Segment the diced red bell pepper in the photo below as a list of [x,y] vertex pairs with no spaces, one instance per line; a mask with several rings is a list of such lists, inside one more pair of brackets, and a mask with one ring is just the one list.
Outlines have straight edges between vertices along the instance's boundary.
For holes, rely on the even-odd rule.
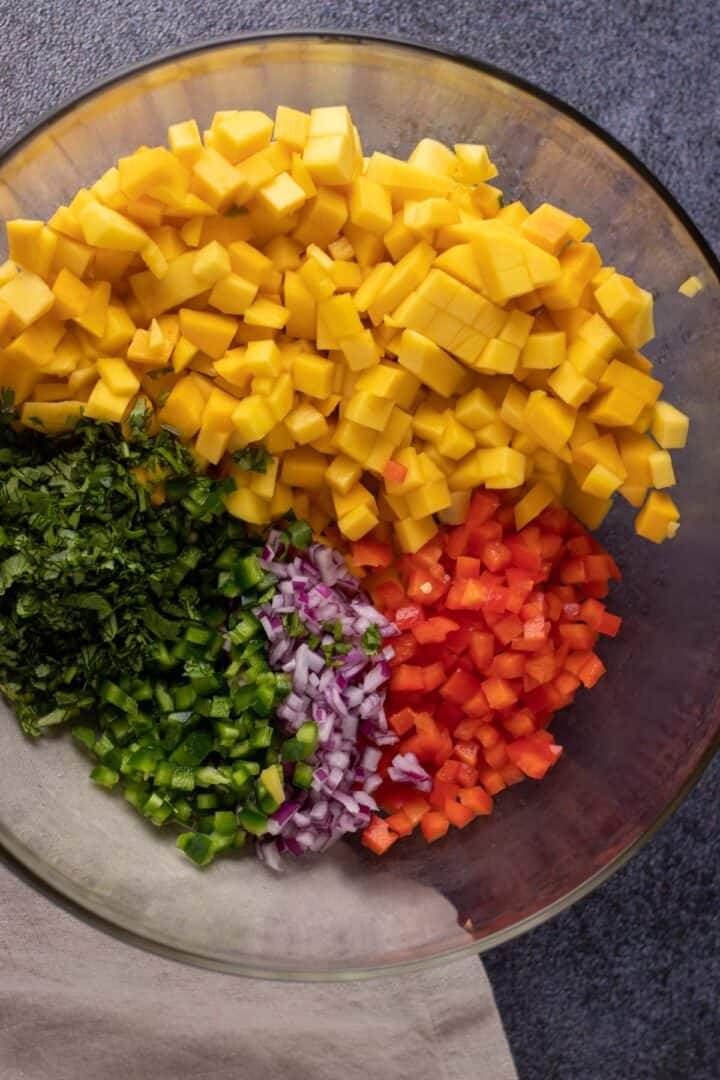
[[515,738],[525,736],[533,733],[535,729],[535,725],[533,715],[529,709],[522,709],[503,718],[502,721],[503,727]]
[[496,745],[484,751],[485,760],[488,766],[494,769],[499,769],[507,762],[508,758],[507,744],[501,739]]
[[416,623],[412,628],[413,635],[420,644],[440,643],[445,641],[449,634],[459,628],[459,624],[454,620],[438,615],[427,618],[424,622]]
[[583,685],[588,689],[592,688],[606,672],[605,666],[600,659],[592,653],[579,672],[579,678]]
[[373,815],[369,824],[364,831],[361,838],[362,844],[370,849],[376,854],[381,855],[392,846],[398,838],[398,834],[391,830],[386,821],[376,815]]
[[423,691],[425,689],[424,674],[424,668],[404,663],[392,669],[390,684],[391,691],[402,693]]
[[510,550],[505,544],[500,541],[490,541],[483,547],[482,557],[482,561],[487,568],[492,572],[499,572],[505,569],[510,563],[512,558],[512,554]]
[[592,650],[597,640],[597,633],[588,626],[582,623],[566,623],[559,625],[558,630],[561,639],[573,650]]
[[503,779],[508,786],[524,781],[526,778],[522,771],[510,762],[509,762],[501,768],[500,772]]
[[456,777],[456,781],[461,788],[473,787],[477,782],[478,776],[477,768],[465,763],[458,763],[459,766]]
[[489,796],[494,796],[504,789],[507,785],[502,775],[498,770],[488,767],[479,769],[479,777],[482,787]]
[[458,783],[458,773],[462,763],[458,760],[448,759],[440,768],[436,774],[436,780],[451,784]]
[[415,725],[416,713],[411,709],[407,707],[388,715],[388,724],[397,735],[401,737],[411,730]]
[[381,612],[394,612],[406,602],[406,595],[404,591],[397,582],[390,580],[386,580],[380,582],[372,587],[371,594],[374,604]]
[[468,556],[459,556],[456,562],[455,569],[455,575],[456,579],[476,578],[480,576],[481,570],[481,559]]
[[405,836],[410,835],[413,831],[414,827],[413,823],[402,808],[385,819],[386,826],[399,836]]
[[434,574],[428,567],[413,571],[409,580],[407,591],[408,597],[416,603],[425,606],[432,605],[443,596],[447,589],[447,585],[442,574]]
[[560,579],[563,584],[572,585],[576,585],[584,583],[587,579],[587,575],[585,563],[585,559],[580,557],[572,557],[564,560],[560,568]]
[[476,738],[484,750],[491,748],[501,741],[502,737],[497,728],[491,723],[486,722],[479,725],[476,731]]
[[474,815],[488,815],[492,813],[493,804],[492,799],[486,788],[478,786],[464,789],[459,793],[459,799],[462,805],[473,811]]
[[467,522],[474,526],[480,525],[484,523],[494,516],[498,510],[500,503],[499,497],[496,493],[485,490],[477,490],[472,497],[467,517]]
[[478,691],[463,702],[462,707],[463,711],[469,716],[476,717],[484,717],[492,710],[482,689],[478,689]]
[[478,630],[470,631],[469,653],[478,671],[483,672],[489,667],[493,659],[495,644],[494,635],[490,632]]
[[433,787],[429,794],[428,799],[431,806],[436,809],[442,809],[446,798],[456,799],[460,791],[459,785],[452,783],[440,780],[436,777],[433,783]]
[[580,557],[592,554],[594,550],[591,539],[588,534],[583,534],[567,541],[566,548],[570,555]]
[[412,628],[419,622],[423,620],[424,616],[422,609],[418,604],[406,604],[401,607],[395,612],[394,621],[399,630],[404,631]]
[[518,739],[507,745],[507,753],[511,762],[527,775],[535,779],[542,779],[548,770],[558,759],[562,752],[562,748],[553,743],[541,738],[547,732],[537,732],[532,736]]
[[479,748],[477,742],[456,742],[453,753],[458,760],[473,767],[477,766]]
[[469,699],[473,697],[482,688],[480,681],[470,673],[460,670],[456,670],[445,683],[440,692],[442,697],[461,706]]
[[476,817],[476,812],[470,807],[464,805],[453,800],[447,799],[444,805],[444,812],[450,823],[459,828],[463,828]]
[[392,639],[392,646],[394,655],[390,665],[396,667],[411,659],[417,654],[418,650],[417,642],[411,633],[404,633],[399,636]]
[[445,814],[437,810],[431,810],[421,819],[420,826],[427,843],[431,843],[439,839],[447,833],[449,826],[449,820]]
[[523,624],[518,616],[514,614],[507,615],[493,626],[493,633],[503,645],[508,645],[513,639],[518,638],[523,634]]
[[514,652],[506,651],[495,656],[488,672],[489,676],[505,679],[518,679],[522,677],[525,671],[526,657],[520,652]]
[[469,715],[456,726],[454,733],[455,738],[461,740],[468,740],[473,738],[478,728],[482,722],[480,716],[475,716]]
[[375,568],[387,568],[391,566],[393,561],[393,551],[391,546],[366,537],[353,543],[351,550],[351,559],[356,566],[365,566]]
[[512,685],[508,680],[499,678],[488,678],[482,684],[482,689],[489,704],[492,709],[500,710],[510,708],[517,700],[517,695]]
[[430,693],[440,687],[445,683],[446,677],[444,666],[441,662],[437,661],[429,665],[424,669],[423,680],[423,691]]

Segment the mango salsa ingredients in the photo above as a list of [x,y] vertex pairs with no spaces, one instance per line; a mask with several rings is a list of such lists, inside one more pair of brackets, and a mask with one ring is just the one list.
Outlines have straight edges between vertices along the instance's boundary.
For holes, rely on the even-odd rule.
[[[12,390],[25,426],[57,434],[83,416],[121,424],[139,399],[188,445],[201,466],[217,466],[236,480],[227,509],[248,524],[264,525],[292,510],[320,532],[332,520],[350,542],[388,524],[403,552],[416,552],[446,523],[462,521],[473,488],[526,488],[520,519],[527,524],[552,503],[561,502],[592,529],[601,522],[617,492],[638,508],[637,531],[658,543],[677,532],[679,514],[667,490],[676,483],[670,453],[685,443],[688,418],[660,399],[663,387],[641,350],[654,334],[652,295],[613,267],[605,266],[583,219],[545,202],[531,212],[518,201],[504,206],[486,146],[421,140],[406,161],[378,152],[365,157],[358,132],[345,106],[315,108],[308,114],[280,105],[274,119],[256,110],[223,110],[202,134],[193,119],[170,126],[167,147],[143,147],[127,155],[47,221],[14,220],[8,224],[9,260],[0,269],[0,385]],[[235,466],[231,454],[262,442],[274,459],[260,477]]]

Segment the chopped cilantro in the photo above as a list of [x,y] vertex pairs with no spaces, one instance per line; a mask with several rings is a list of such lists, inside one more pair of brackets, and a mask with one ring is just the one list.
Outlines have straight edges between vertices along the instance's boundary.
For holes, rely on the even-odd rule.
[[257,445],[246,447],[240,450],[236,450],[232,455],[234,461],[243,471],[251,471],[265,474],[269,465],[273,462],[273,458],[261,443]]

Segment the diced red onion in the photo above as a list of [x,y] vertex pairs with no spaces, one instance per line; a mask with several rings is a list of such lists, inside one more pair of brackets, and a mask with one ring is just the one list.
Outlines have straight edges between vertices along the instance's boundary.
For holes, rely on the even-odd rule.
[[[272,532],[262,556],[263,569],[275,575],[279,588],[272,600],[255,610],[272,645],[268,658],[271,666],[292,676],[292,690],[276,713],[286,733],[292,735],[309,716],[318,726],[318,748],[310,763],[315,767],[311,788],[292,799],[270,818],[269,831],[278,838],[259,840],[258,847],[266,864],[276,866],[282,853],[297,855],[324,850],[343,836],[365,827],[376,804],[371,794],[383,780],[376,771],[382,756],[380,747],[397,743],[397,737],[389,731],[383,705],[393,650],[388,640],[398,632],[370,603],[357,580],[350,574],[340,553],[318,543],[282,562],[280,535]],[[339,668],[328,667],[320,651],[311,650],[303,638],[288,638],[280,616],[296,612],[310,633],[317,634],[323,647],[332,645],[334,638],[323,629],[326,623],[339,621],[344,641],[352,645]],[[362,635],[371,626],[377,626],[384,645],[375,656],[369,656],[361,646]],[[358,734],[363,733],[363,750],[358,747]]]

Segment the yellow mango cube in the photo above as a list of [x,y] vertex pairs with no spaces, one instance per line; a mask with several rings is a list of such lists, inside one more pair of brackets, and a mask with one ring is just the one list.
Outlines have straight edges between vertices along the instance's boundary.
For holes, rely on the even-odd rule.
[[238,403],[237,398],[214,385],[205,402],[201,420],[201,428],[206,431],[217,433],[224,432],[229,435],[233,429],[233,415]]
[[288,413],[284,420],[286,426],[298,444],[303,445],[322,438],[328,431],[328,423],[322,413],[309,403],[302,403]]
[[309,114],[289,107],[280,105],[276,110],[274,128],[274,139],[284,143],[296,151],[302,151],[308,136],[310,121]]
[[309,200],[300,212],[300,218],[292,236],[304,246],[313,242],[324,248],[336,238],[348,218],[348,210],[346,201],[342,194],[329,187],[318,187],[317,195]]
[[339,342],[341,350],[348,367],[351,371],[360,371],[372,367],[378,363],[379,359],[378,349],[371,331],[367,327],[358,333],[343,337]]
[[53,307],[55,300],[54,294],[42,279],[33,273],[25,271],[11,278],[0,287],[0,299],[10,310],[20,327],[26,327],[35,322],[48,312]]
[[182,307],[179,313],[180,319],[180,327],[182,335],[199,349],[214,359],[218,359],[224,356],[237,331],[237,321],[227,316]]
[[20,409],[20,421],[24,426],[38,430],[46,434],[56,435],[68,430],[82,417],[86,408],[85,401],[65,400],[63,401],[39,401],[25,402]]
[[192,265],[192,272],[202,283],[208,287],[231,272],[231,262],[229,252],[217,241],[211,241],[196,252]]
[[396,521],[394,525],[395,534],[399,548],[403,553],[412,554],[418,551],[436,535],[438,527],[433,517],[429,516],[423,519],[416,519],[408,518]]
[[215,282],[208,298],[208,303],[222,313],[229,315],[239,315],[244,313],[257,297],[258,286],[237,274],[230,273]]
[[119,423],[123,420],[134,399],[134,393],[117,394],[113,393],[105,381],[101,380],[94,385],[85,406],[85,415],[90,418],[103,421]]
[[607,499],[622,486],[622,478],[612,472],[602,464],[595,464],[590,469],[580,486],[582,491],[600,499]]
[[263,340],[249,343],[246,350],[244,362],[247,369],[254,376],[276,377],[282,373],[282,362],[279,348],[273,340]]
[[237,404],[233,413],[232,420],[234,426],[237,430],[238,436],[244,440],[245,445],[263,439],[272,429],[277,421],[265,399],[258,394],[251,394]]
[[337,425],[334,440],[337,450],[346,456],[364,465],[372,452],[377,436],[376,432],[370,429],[343,418]]
[[168,143],[171,151],[184,165],[191,166],[200,155],[203,149],[201,138],[197,123],[194,119],[193,119],[171,125],[168,129]]
[[289,314],[285,328],[287,334],[293,338],[309,339],[313,338],[316,332],[317,312],[315,299],[298,273],[288,271],[284,273],[283,288],[283,303]]
[[324,399],[328,397],[332,391],[335,366],[332,362],[325,358],[311,353],[301,353],[292,359],[292,375],[295,388],[300,392],[316,398]]
[[379,432],[384,431],[393,409],[393,402],[387,398],[383,398],[369,392],[356,389],[345,404],[344,416],[354,423],[360,424]]
[[244,312],[244,322],[250,326],[266,327],[272,329],[282,329],[288,321],[290,314],[289,309],[281,304],[261,296],[256,299]]
[[458,398],[455,408],[455,414],[459,422],[472,430],[476,430],[495,419],[498,411],[493,400],[481,387],[477,387]]
[[414,491],[407,493],[406,498],[411,517],[421,519],[446,508],[450,506],[451,502],[447,481],[443,478],[427,482],[421,487]]
[[149,237],[143,229],[118,212],[102,205],[94,200],[89,200],[78,214],[78,218],[85,242],[90,245],[115,251],[139,252],[151,245]]
[[530,370],[549,370],[559,367],[566,359],[566,334],[560,330],[553,332],[539,332],[530,334],[522,350],[520,357],[520,362],[523,367]]
[[704,287],[700,278],[696,275],[692,275],[682,282],[678,289],[679,293],[689,298],[694,298]]
[[337,455],[326,468],[325,480],[334,491],[344,496],[359,482],[363,470],[360,464],[343,455]]
[[565,360],[552,374],[547,380],[547,387],[567,405],[576,409],[591,399],[597,390],[594,383],[580,374],[570,360]]
[[56,234],[46,227],[42,221],[17,219],[7,222],[8,254],[11,261],[26,270],[35,273],[44,278],[48,276],[53,260],[58,239]]
[[360,505],[355,507],[346,514],[338,518],[338,527],[341,533],[348,539],[352,541],[358,540],[372,530],[379,522],[378,515],[368,506]]
[[284,372],[274,380],[272,388],[266,395],[266,400],[271,412],[278,422],[284,419],[289,414],[293,407],[295,398],[292,379],[289,373]]
[[193,445],[193,452],[197,459],[203,463],[218,464],[225,453],[228,445],[230,432],[215,431],[201,426]]
[[575,421],[575,410],[564,403],[550,397],[542,391],[534,391],[530,394],[524,414],[524,422],[529,433],[534,436],[541,445],[556,454],[565,446],[572,433]]
[[447,397],[452,395],[457,389],[463,377],[463,369],[455,360],[429,339],[415,331],[407,329],[401,335],[398,363],[437,393]]
[[606,386],[615,387],[628,392],[639,399],[645,405],[654,406],[663,388],[663,384],[657,380],[618,359],[613,359],[601,377],[599,384],[602,387]]
[[111,392],[120,397],[134,395],[140,388],[140,382],[124,360],[112,358],[102,358],[97,361],[97,370],[101,378]]
[[256,196],[259,203],[272,215],[277,218],[294,213],[304,205],[307,197],[305,191],[292,177],[288,172],[281,172],[268,183],[261,187]]
[[374,325],[378,325],[387,313],[394,310],[407,295],[423,282],[436,256],[435,249],[425,242],[421,240],[402,256],[390,273],[382,289],[368,308],[368,313]]
[[437,443],[437,448],[440,454],[455,461],[461,459],[475,447],[475,439],[473,433],[452,415],[448,421]]
[[356,382],[357,389],[367,391],[390,399],[403,409],[412,409],[420,386],[419,378],[395,364],[381,363],[371,369],[363,372]]
[[457,172],[458,161],[455,155],[448,147],[436,140],[429,138],[425,138],[418,143],[409,156],[408,163],[425,172],[448,178],[453,178]]
[[494,178],[498,175],[498,170],[490,159],[487,146],[479,144],[455,144],[454,148],[457,164],[457,171],[461,180],[466,184],[474,184],[483,183]]
[[303,149],[302,161],[316,184],[327,185],[346,185],[352,181],[356,166],[353,138],[350,134],[334,134],[312,135],[312,117],[310,133]]
[[267,523],[271,520],[269,503],[247,487],[241,487],[225,496],[225,503],[227,511],[233,516],[252,524],[262,525]]
[[244,189],[244,179],[240,172],[221,154],[215,149],[206,147],[192,165],[193,187],[196,194],[216,211],[221,214],[230,207],[236,198]]
[[637,534],[656,543],[661,543],[668,538],[672,538],[676,535],[680,516],[677,507],[670,496],[663,492],[652,491],[649,495],[645,504],[635,519],[635,527]]
[[555,492],[542,480],[533,485],[521,499],[514,506],[515,527],[519,531],[537,517],[540,513],[554,502]]
[[665,449],[673,449],[686,447],[689,427],[689,417],[668,402],[660,401],[653,407],[652,434],[659,446]]
[[611,387],[598,395],[589,406],[587,413],[588,418],[594,423],[609,427],[626,427],[631,426],[638,420],[643,408],[643,402],[637,397],[623,389],[616,387]]
[[392,205],[389,193],[379,184],[363,175],[354,180],[350,192],[349,205],[350,221],[357,227],[382,235],[390,229],[393,219]]
[[323,488],[328,461],[326,456],[314,449],[306,446],[287,451],[283,456],[281,471],[281,479],[283,483],[291,487],[313,490]]
[[649,455],[648,462],[652,486],[659,489],[670,487],[675,485],[676,481],[673,467],[671,457],[668,451],[664,449],[660,449],[655,451]]
[[571,239],[575,239],[573,232],[574,224],[577,220],[570,214],[545,202],[526,218],[520,226],[520,230],[527,239],[556,257]]
[[217,125],[213,121],[213,133],[216,150],[234,165],[265,147],[270,141],[273,129],[273,123],[270,117],[260,111],[250,110],[228,112],[222,115]]

